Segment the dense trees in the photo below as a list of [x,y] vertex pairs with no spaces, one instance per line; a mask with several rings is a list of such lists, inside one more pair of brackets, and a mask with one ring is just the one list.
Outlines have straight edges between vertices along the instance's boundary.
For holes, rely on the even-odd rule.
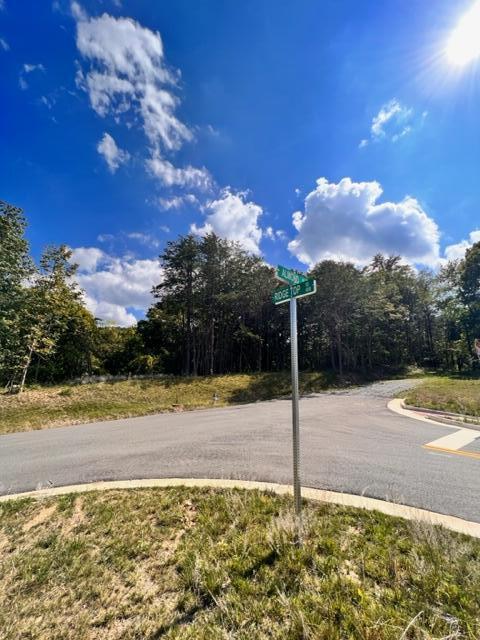
[[[32,261],[24,234],[26,222],[20,210],[0,201],[0,383],[20,392],[25,382],[51,382],[96,373],[129,374],[161,372],[188,375],[204,375],[229,372],[280,370],[289,365],[288,305],[273,306],[270,296],[277,284],[273,269],[258,257],[211,233],[201,238],[191,235],[169,242],[160,257],[164,279],[153,288],[154,303],[135,328],[102,326],[86,309],[75,281],[76,266],[71,264],[71,252],[64,246],[46,248],[37,267]],[[327,260],[315,265],[309,274],[317,280],[318,293],[299,302],[300,362],[302,369],[332,369],[340,375],[353,371],[365,374],[393,370],[409,365],[462,370],[477,365],[472,346],[480,334],[480,242],[467,250],[465,259],[449,262],[436,273],[414,270],[397,256],[375,256],[367,267]]]

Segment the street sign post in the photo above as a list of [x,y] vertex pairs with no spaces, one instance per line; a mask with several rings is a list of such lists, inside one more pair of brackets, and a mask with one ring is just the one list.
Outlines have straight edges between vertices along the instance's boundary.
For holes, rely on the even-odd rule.
[[290,335],[291,357],[292,401],[292,429],[293,451],[293,483],[295,510],[298,520],[298,534],[299,540],[301,535],[301,494],[300,471],[300,446],[299,423],[299,397],[298,364],[297,323],[297,298],[315,294],[317,281],[293,270],[278,265],[276,274],[278,279],[289,284],[273,292],[272,300],[275,305],[290,301]]

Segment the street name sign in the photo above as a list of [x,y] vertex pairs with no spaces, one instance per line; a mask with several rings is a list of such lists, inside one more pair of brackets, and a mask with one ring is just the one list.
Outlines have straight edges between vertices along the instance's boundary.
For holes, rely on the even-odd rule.
[[290,339],[291,361],[292,395],[292,434],[293,456],[293,482],[295,511],[297,519],[297,541],[301,543],[302,532],[301,513],[300,453],[299,412],[298,352],[297,337],[297,298],[314,294],[316,290],[316,281],[297,271],[278,265],[276,272],[277,278],[288,284],[273,291],[272,300],[275,305],[290,301]]
[[314,294],[316,291],[316,280],[303,276],[305,280],[295,285],[282,287],[274,291],[272,297],[273,303],[277,305],[290,301],[291,298],[299,298]]
[[290,269],[278,264],[276,272],[276,277],[286,283],[291,285],[295,285],[305,281],[308,279],[305,275],[293,269]]

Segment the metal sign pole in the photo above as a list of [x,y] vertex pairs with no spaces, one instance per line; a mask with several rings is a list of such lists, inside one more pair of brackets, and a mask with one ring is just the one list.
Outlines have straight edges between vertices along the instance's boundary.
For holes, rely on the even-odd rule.
[[298,524],[300,534],[301,520],[301,491],[299,467],[300,463],[299,423],[299,393],[298,370],[297,326],[297,300],[292,296],[290,300],[290,331],[291,353],[292,400],[292,416],[293,438],[293,476],[294,494],[295,512],[299,520]]

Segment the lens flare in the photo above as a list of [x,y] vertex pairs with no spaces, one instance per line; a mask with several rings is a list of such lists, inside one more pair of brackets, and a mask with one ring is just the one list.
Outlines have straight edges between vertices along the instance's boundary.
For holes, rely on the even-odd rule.
[[457,26],[451,35],[447,45],[446,53],[450,63],[460,67],[465,65],[479,57],[480,57],[480,1],[478,0],[473,6],[460,20]]

